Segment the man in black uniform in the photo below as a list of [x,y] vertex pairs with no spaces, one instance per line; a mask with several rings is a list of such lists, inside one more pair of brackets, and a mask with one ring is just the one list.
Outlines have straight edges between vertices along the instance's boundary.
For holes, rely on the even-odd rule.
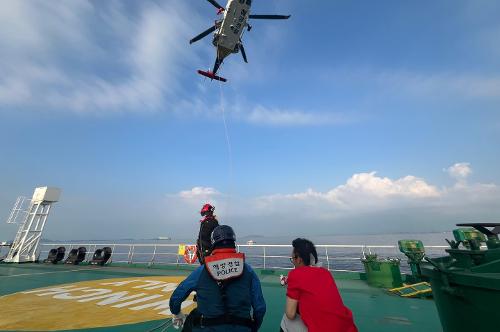
[[204,204],[200,212],[202,218],[200,221],[200,228],[198,237],[197,242],[197,251],[198,259],[201,265],[205,264],[204,263],[204,257],[209,256],[212,250],[211,247],[211,236],[212,232],[219,224],[214,213],[215,207],[209,204]]
[[[179,327],[184,324],[183,331],[204,332],[257,332],[261,325],[266,311],[266,305],[262,292],[260,280],[249,264],[245,263],[245,255],[236,251],[236,236],[231,226],[223,225],[215,228],[212,234],[211,241],[213,250],[211,255],[205,257],[206,263],[201,265],[179,284],[171,296],[168,304],[173,315],[173,325]],[[194,291],[198,294],[197,308],[192,310],[188,317],[181,313],[181,303]]]

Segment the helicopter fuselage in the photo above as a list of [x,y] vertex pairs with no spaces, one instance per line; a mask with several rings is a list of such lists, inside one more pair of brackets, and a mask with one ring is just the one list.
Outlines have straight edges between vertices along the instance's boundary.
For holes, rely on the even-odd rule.
[[228,0],[227,6],[223,13],[224,15],[222,20],[217,22],[218,28],[214,34],[213,40],[213,44],[217,49],[217,57],[222,60],[232,53],[238,53],[242,34],[244,30],[247,26],[247,22],[249,17],[252,0]]

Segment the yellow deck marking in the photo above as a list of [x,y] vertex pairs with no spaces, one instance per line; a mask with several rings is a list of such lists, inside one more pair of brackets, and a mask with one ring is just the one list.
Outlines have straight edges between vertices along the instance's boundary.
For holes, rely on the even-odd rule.
[[[106,279],[88,281],[47,287],[20,292],[0,297],[0,306],[2,310],[0,317],[0,330],[35,331],[54,331],[115,326],[161,319],[171,317],[168,304],[171,295],[177,284],[186,277],[158,276],[147,277]],[[183,311],[187,313],[195,307],[190,296],[184,303]]]

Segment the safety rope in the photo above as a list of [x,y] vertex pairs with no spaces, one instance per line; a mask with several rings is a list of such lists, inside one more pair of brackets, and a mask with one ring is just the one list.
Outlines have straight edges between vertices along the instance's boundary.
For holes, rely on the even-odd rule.
[[167,331],[169,327],[173,326],[173,324],[171,321],[168,325],[167,323],[165,327],[162,331],[159,332],[166,332]]
[[[227,199],[227,206],[226,211],[229,216],[230,205],[231,205],[230,201],[232,196],[233,184],[233,167],[232,150],[231,146],[229,133],[226,118],[224,104],[224,98],[222,86],[222,82],[219,80],[220,100],[220,105],[222,116],[224,127],[226,142],[228,152],[229,172],[229,179]],[[223,61],[219,66],[218,73],[222,72],[223,66]],[[217,44],[216,49],[218,50],[220,40],[217,40]],[[218,56],[218,53],[215,54]]]
[[224,127],[226,142],[228,154],[229,172],[229,181],[227,199],[227,206],[226,210],[229,215],[230,204],[231,206],[230,201],[232,197],[233,185],[233,166],[232,149],[228,127],[226,118],[224,100],[223,90],[222,86],[222,82],[219,81],[220,99],[220,105]]
[[170,327],[174,324],[173,323],[171,319],[167,319],[166,321],[155,327],[151,329],[146,331],[147,332],[152,332],[160,329],[161,328],[165,328],[159,332],[164,332]]

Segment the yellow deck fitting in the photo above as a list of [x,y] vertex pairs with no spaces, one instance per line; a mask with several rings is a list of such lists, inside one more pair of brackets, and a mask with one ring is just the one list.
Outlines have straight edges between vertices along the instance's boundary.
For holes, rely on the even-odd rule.
[[430,284],[427,282],[421,282],[419,283],[407,285],[401,287],[390,289],[389,290],[389,291],[402,297],[416,297],[428,295],[432,294],[432,290]]

